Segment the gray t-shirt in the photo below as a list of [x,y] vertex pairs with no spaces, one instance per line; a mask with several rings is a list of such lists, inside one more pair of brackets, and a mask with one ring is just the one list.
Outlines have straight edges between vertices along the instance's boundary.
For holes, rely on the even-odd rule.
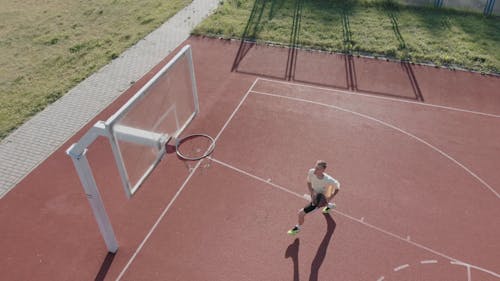
[[320,180],[314,173],[314,168],[308,171],[307,181],[310,183],[313,189],[316,193],[324,193],[326,189],[326,187],[330,185],[334,185],[336,189],[340,189],[340,185],[339,181],[335,179],[331,176],[325,173],[323,173],[324,177]]

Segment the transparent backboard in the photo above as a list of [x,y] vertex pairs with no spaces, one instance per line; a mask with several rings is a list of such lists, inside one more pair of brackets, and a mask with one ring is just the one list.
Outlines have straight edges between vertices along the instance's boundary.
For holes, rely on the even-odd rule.
[[107,127],[110,133],[112,148],[127,196],[133,195],[165,154],[165,144],[173,138],[177,138],[189,124],[198,112],[198,103],[191,49],[189,45],[183,48],[178,54],[139,90],[128,102],[106,121]]

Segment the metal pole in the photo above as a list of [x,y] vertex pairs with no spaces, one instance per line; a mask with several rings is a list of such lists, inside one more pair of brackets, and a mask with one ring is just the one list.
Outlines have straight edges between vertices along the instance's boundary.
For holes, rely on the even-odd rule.
[[187,51],[189,70],[191,79],[191,83],[195,108],[195,114],[199,114],[199,104],[197,88],[196,83],[195,73],[193,59],[192,50],[189,44],[183,48],[187,48],[189,50]]
[[111,224],[99,192],[88,161],[85,155],[88,150],[79,151],[78,144],[73,144],[66,152],[72,159],[80,180],[92,209],[95,218],[98,224],[100,232],[104,239],[109,252],[114,253],[118,250],[118,244]]
[[486,16],[490,16],[492,14],[495,2],[495,0],[488,0],[486,3],[485,7],[483,11],[483,14]]
[[443,4],[443,0],[435,0],[434,2],[434,6],[437,8],[441,8]]

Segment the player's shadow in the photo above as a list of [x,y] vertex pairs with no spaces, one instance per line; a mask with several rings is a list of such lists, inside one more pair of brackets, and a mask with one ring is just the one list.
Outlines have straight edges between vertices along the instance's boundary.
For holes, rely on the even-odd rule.
[[293,262],[294,271],[293,280],[295,281],[299,281],[299,272],[298,255],[300,240],[296,238],[293,243],[288,246],[285,253],[285,258],[291,258]]
[[327,223],[327,230],[319,247],[311,265],[311,270],[310,274],[309,281],[318,281],[319,270],[325,259],[328,247],[336,227],[336,223],[330,215],[331,214],[325,214],[324,216]]
[[[311,270],[310,274],[309,281],[318,281],[319,270],[325,259],[328,247],[336,227],[336,223],[329,214],[325,214],[324,216],[327,223],[327,230],[324,236],[311,265]],[[285,258],[291,258],[293,262],[293,281],[299,281],[299,267],[298,256],[300,240],[296,238],[293,243],[288,246],[285,252]]]

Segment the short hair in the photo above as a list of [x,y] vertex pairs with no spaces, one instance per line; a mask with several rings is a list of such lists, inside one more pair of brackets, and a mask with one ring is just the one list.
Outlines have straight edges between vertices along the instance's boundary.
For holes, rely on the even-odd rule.
[[328,167],[327,166],[327,162],[323,160],[319,160],[317,161],[316,162],[316,166],[320,166],[324,168]]

